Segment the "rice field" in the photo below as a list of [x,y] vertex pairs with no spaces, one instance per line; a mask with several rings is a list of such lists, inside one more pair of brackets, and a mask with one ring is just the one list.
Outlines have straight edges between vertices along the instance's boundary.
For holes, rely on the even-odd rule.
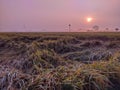
[[53,33],[0,33],[0,90],[120,90],[120,33],[107,32],[103,33],[104,32],[96,32],[74,33],[57,33],[51,32]]

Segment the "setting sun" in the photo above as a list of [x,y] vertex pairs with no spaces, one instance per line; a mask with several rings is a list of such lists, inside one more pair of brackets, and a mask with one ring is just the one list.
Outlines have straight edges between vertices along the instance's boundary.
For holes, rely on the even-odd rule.
[[91,17],[87,17],[89,18],[86,18],[87,23],[88,22],[92,22],[93,18]]

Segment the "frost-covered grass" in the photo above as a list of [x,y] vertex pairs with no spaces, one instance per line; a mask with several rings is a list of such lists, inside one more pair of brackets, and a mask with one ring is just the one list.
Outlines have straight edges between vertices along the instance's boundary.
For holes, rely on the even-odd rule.
[[0,90],[119,90],[120,88],[120,33],[1,33],[0,36]]

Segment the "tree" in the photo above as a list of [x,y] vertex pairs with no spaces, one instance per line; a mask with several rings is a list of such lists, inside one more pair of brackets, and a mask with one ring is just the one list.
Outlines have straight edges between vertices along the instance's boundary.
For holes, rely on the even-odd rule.
[[93,30],[97,31],[98,29],[99,31],[99,26],[95,25],[94,27],[93,25]]
[[71,24],[67,25],[69,26],[69,32],[71,32]]
[[119,28],[115,28],[116,31],[119,31]]
[[110,28],[106,28],[107,32],[109,29]]

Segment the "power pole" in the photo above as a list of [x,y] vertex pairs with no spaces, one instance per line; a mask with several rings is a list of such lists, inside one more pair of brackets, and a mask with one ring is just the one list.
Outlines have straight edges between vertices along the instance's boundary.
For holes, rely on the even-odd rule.
[[71,32],[71,24],[67,25],[69,26],[69,32]]

